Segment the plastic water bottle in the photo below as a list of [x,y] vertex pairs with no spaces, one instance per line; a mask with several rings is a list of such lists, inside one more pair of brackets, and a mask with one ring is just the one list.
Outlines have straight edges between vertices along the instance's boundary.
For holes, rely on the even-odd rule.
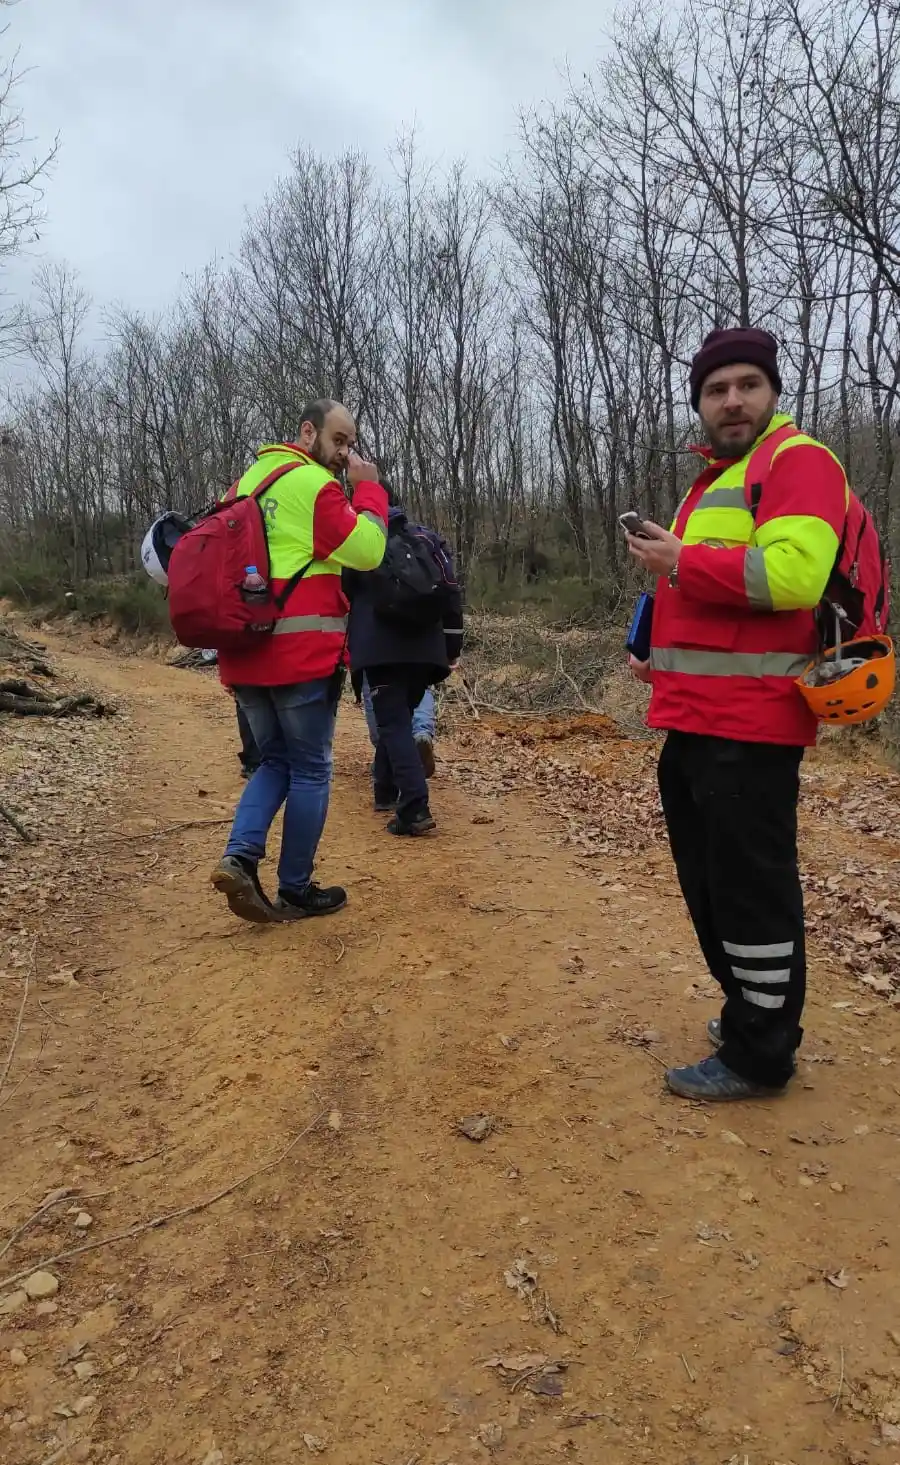
[[245,602],[252,604],[262,604],[268,602],[268,587],[264,577],[260,574],[256,565],[250,565],[245,568],[245,575],[241,585],[241,595]]
[[[270,602],[269,588],[265,579],[259,572],[257,565],[250,565],[245,568],[245,575],[240,587],[242,599],[250,605],[258,605],[268,608]],[[255,631],[269,631],[274,622],[270,619],[263,622],[251,624],[249,629]]]

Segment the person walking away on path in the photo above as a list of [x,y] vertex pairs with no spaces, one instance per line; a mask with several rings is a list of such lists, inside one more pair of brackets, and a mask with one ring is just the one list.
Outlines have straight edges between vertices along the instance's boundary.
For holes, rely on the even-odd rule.
[[[212,874],[212,885],[225,895],[234,914],[251,921],[285,920],[330,914],[346,905],[346,892],[340,887],[322,889],[312,881],[315,856],[327,815],[331,779],[333,734],[346,646],[348,604],[341,587],[342,569],[374,570],[383,558],[387,529],[388,496],[377,480],[377,467],[353,454],[357,429],[345,406],[323,399],[304,408],[297,442],[265,446],[232,491],[237,498],[251,492],[280,465],[294,464],[262,498],[274,593],[290,589],[272,632],[240,652],[219,652],[222,682],[234,689],[238,706],[246,718],[261,759],[240,800],[224,856]],[[259,883],[258,864],[265,856],[269,829],[282,804],[285,808],[276,900],[270,904]],[[336,477],[345,471],[353,490],[352,507]]]
[[649,661],[631,665],[653,687],[648,723],[668,733],[657,770],[662,804],[678,878],[706,963],[725,995],[721,1016],[707,1024],[716,1055],[667,1073],[669,1089],[690,1099],[733,1100],[781,1093],[795,1072],[806,986],[804,915],[797,849],[799,774],[804,748],[815,743],[817,722],[794,683],[819,649],[814,615],[835,563],[849,499],[848,479],[835,456],[776,410],[781,389],[776,340],[765,331],[750,328],[713,331],[693,359],[690,375],[691,399],[708,439],[703,470],[678,509],[672,532],[646,523],[647,538],[628,537],[630,552],[645,569],[658,576]]
[[[350,601],[349,652],[354,685],[359,692],[365,679],[369,687],[377,734],[373,777],[375,808],[380,811],[395,810],[386,830],[397,836],[420,836],[436,828],[430,809],[427,777],[413,731],[413,715],[428,688],[446,679],[460,658],[463,636],[462,594],[456,580],[450,548],[438,533],[410,521],[402,508],[394,502],[389,510],[388,543],[382,567],[373,574],[344,573],[344,587]],[[421,595],[396,580],[395,567],[406,562],[413,567],[413,577],[421,574]]]
[[[436,704],[434,690],[429,686],[412,714],[412,732],[427,780],[435,777],[436,763],[434,746],[436,731]],[[372,749],[377,750],[379,736],[368,682],[364,675],[361,690],[361,700]],[[387,812],[391,805],[378,807],[378,812]],[[374,778],[375,765],[373,760],[371,772]]]

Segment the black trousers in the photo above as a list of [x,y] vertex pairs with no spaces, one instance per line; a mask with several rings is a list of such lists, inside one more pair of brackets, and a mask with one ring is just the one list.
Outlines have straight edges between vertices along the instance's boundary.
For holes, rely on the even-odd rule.
[[258,768],[260,761],[260,753],[246,715],[238,703],[236,703],[237,719],[241,743],[241,751],[238,756],[242,767],[245,772],[251,774]]
[[803,899],[797,860],[797,809],[802,748],[745,742],[671,732],[661,755],[658,772],[662,803],[679,881],[708,968],[724,992],[721,1059],[728,1068],[750,1081],[774,1087],[785,1085],[793,1074],[793,1056],[802,1039],[801,1019],[806,981]]
[[413,736],[412,716],[431,680],[429,670],[412,664],[369,667],[366,671],[379,736],[374,757],[374,790],[377,801],[392,802],[396,797],[397,813],[400,820],[407,820],[428,809],[429,792],[420,754]]

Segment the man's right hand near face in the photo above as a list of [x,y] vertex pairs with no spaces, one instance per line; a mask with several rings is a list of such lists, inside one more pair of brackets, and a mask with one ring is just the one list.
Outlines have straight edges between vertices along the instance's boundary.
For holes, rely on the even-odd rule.
[[362,459],[359,455],[352,453],[349,458],[347,470],[347,480],[350,486],[355,489],[362,481],[379,483],[379,473],[376,463]]

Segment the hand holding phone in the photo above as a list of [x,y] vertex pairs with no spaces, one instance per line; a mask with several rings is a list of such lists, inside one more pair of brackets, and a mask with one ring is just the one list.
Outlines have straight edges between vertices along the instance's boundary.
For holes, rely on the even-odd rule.
[[619,516],[618,521],[626,533],[639,538],[647,539],[651,537],[646,533],[643,519],[634,511],[629,511]]

